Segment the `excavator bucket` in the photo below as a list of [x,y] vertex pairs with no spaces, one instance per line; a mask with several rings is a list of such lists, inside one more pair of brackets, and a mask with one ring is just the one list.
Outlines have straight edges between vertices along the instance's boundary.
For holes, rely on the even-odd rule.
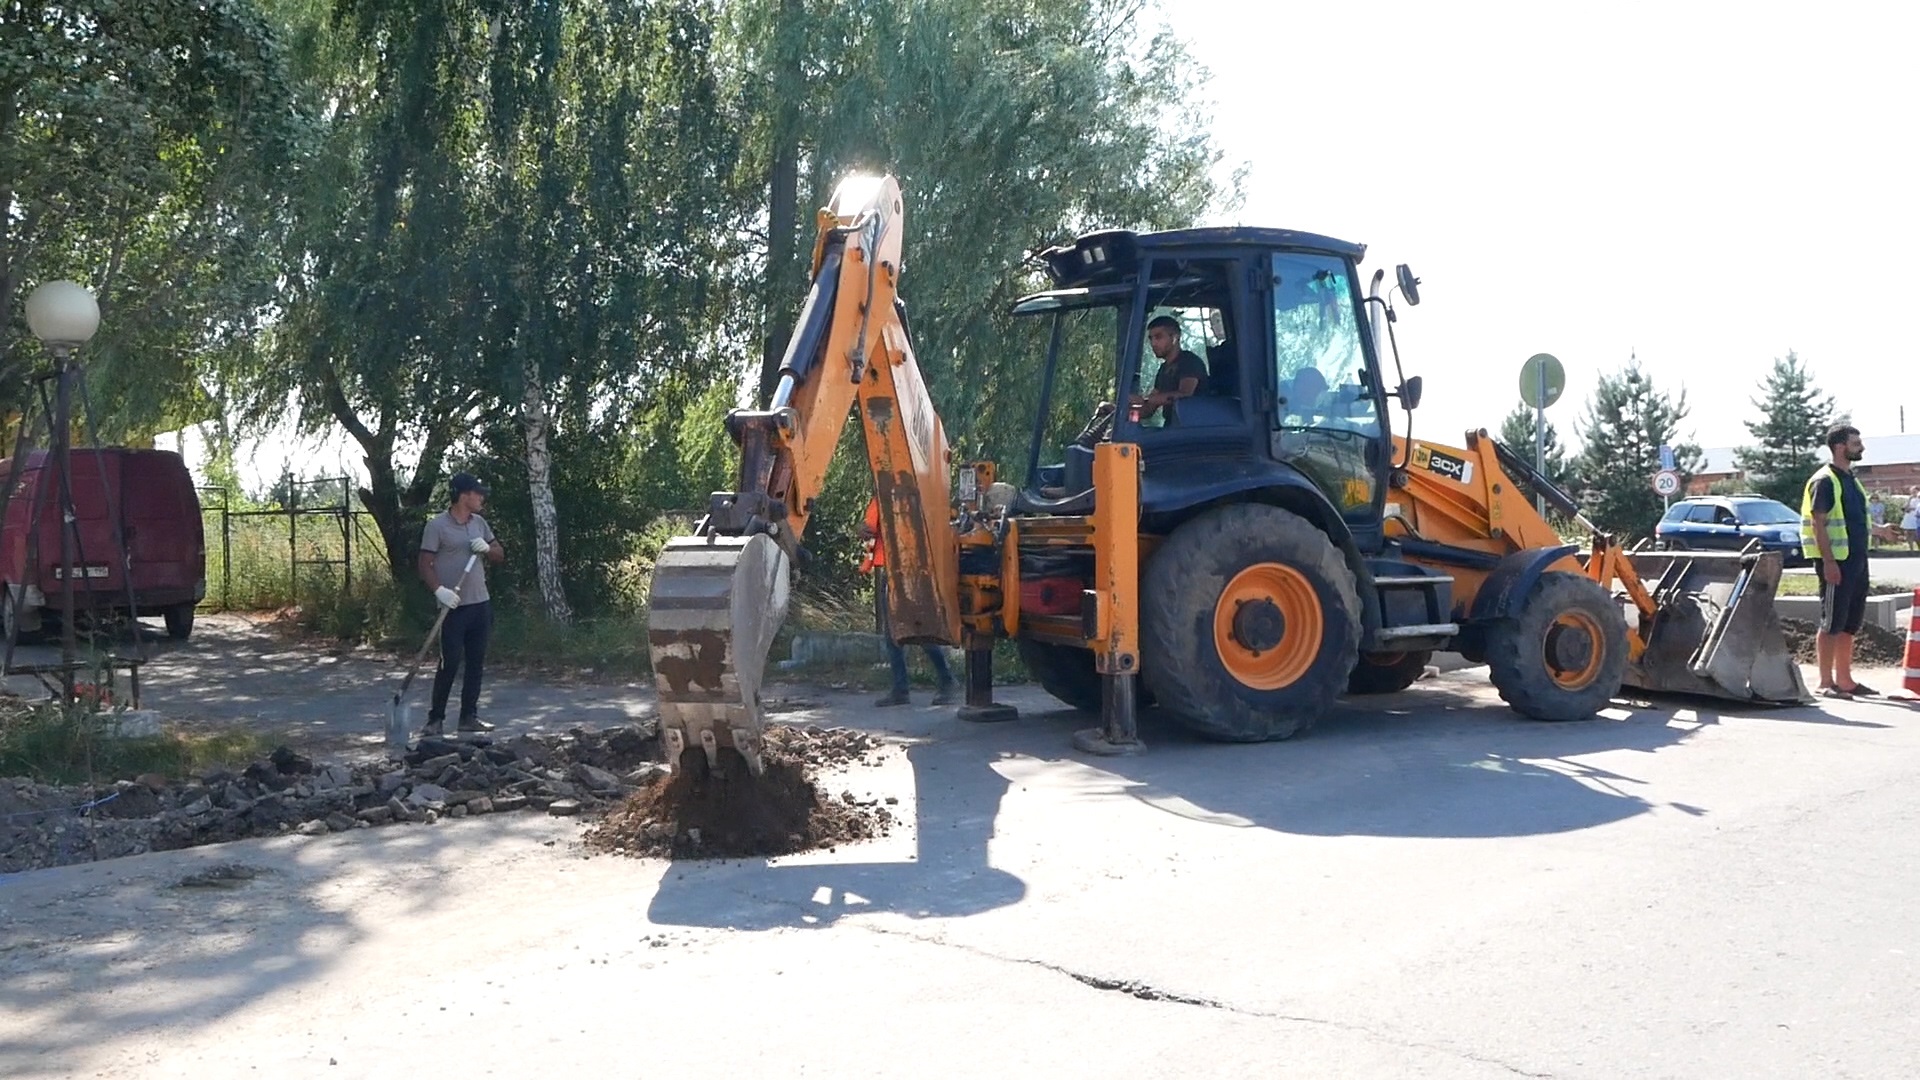
[[1800,704],[1812,701],[1774,605],[1784,564],[1777,553],[1746,552],[1644,553],[1628,555],[1632,567],[1651,596],[1655,607],[1644,653],[1628,668],[1625,684],[1650,691],[1714,697],[1759,704]]
[[731,747],[756,775],[762,772],[761,739],[764,723],[759,694],[768,654],[788,609],[790,568],[787,555],[769,535],[757,534],[748,536],[697,536],[671,539],[655,564],[649,593],[648,640],[659,704],[661,736],[669,762],[680,767],[689,748],[701,747],[707,768],[721,774],[728,768],[721,751]]

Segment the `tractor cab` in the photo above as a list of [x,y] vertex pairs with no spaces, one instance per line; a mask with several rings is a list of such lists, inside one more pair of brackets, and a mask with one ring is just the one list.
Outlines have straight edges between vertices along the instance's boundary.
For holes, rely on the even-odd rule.
[[[1361,293],[1356,272],[1364,247],[1308,233],[1256,228],[1208,228],[1155,233],[1100,231],[1040,254],[1054,287],[1016,301],[1013,314],[1050,316],[1050,333],[1020,508],[1029,512],[1084,513],[1091,504],[1093,446],[1102,439],[1139,444],[1143,449],[1142,508],[1144,515],[1173,513],[1243,491],[1278,486],[1312,489],[1365,551],[1378,546],[1392,449],[1386,400],[1402,388],[1387,385],[1366,316],[1371,299]],[[1192,393],[1164,404],[1153,395],[1179,387]]]

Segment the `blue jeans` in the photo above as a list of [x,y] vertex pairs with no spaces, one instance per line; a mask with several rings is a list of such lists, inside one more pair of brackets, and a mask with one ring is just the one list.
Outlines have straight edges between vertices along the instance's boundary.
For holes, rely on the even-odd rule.
[[[895,695],[905,696],[910,690],[905,651],[891,637],[888,603],[887,582],[884,569],[875,574],[876,604],[876,621],[890,667],[892,690]],[[954,678],[943,650],[935,646],[922,645],[923,649],[938,678],[940,686],[944,688],[954,686]]]

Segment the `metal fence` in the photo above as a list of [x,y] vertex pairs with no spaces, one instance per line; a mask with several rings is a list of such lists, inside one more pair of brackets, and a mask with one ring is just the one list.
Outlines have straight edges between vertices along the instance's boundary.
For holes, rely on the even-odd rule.
[[209,588],[203,606],[216,611],[273,609],[299,602],[303,587],[352,590],[356,574],[377,573],[385,564],[385,547],[369,513],[355,508],[352,481],[345,476],[293,481],[282,495],[282,506],[270,509],[235,508],[231,492],[222,486],[199,488],[206,536]]

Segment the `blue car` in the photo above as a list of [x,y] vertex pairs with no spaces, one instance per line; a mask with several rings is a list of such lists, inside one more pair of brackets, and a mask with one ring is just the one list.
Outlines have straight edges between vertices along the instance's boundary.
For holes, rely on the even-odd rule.
[[1654,531],[1659,546],[1665,550],[1740,550],[1757,538],[1763,550],[1781,552],[1787,566],[1804,565],[1801,544],[1801,519],[1799,513],[1778,501],[1754,495],[1688,497],[1672,505]]

